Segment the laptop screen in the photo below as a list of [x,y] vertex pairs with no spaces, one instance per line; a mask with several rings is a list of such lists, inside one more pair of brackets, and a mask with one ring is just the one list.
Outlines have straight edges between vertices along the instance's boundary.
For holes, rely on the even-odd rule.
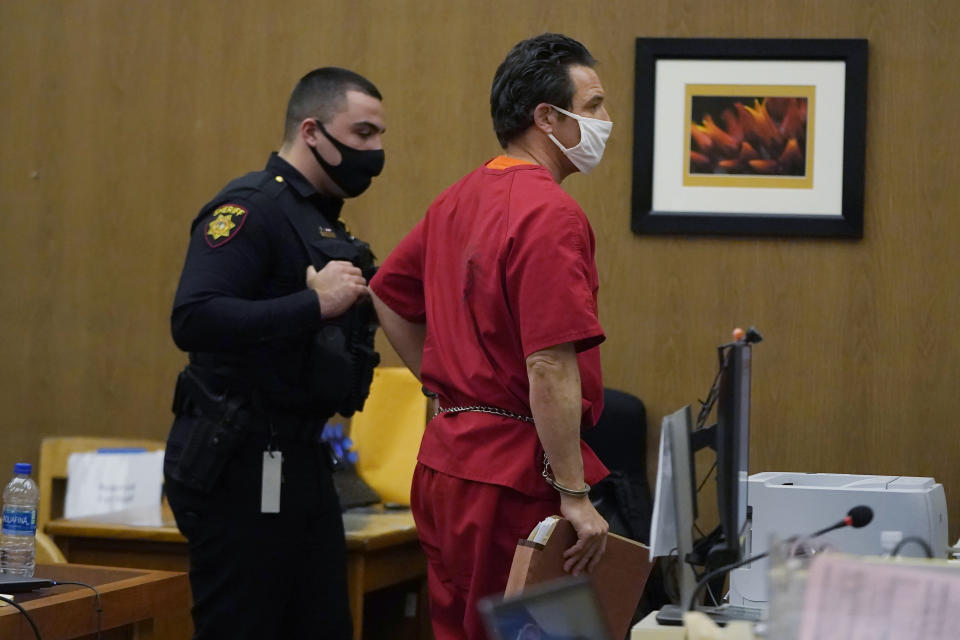
[[494,640],[610,640],[610,636],[591,584],[586,576],[561,579],[530,588],[522,593],[506,599],[492,597],[481,600],[478,605],[485,622],[490,638]]

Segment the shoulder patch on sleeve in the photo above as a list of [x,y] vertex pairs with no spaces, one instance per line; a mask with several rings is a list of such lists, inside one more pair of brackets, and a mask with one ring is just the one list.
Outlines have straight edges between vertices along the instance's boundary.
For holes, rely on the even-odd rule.
[[204,238],[207,244],[212,248],[221,246],[237,235],[245,222],[248,213],[247,209],[235,204],[224,204],[217,207],[207,220]]

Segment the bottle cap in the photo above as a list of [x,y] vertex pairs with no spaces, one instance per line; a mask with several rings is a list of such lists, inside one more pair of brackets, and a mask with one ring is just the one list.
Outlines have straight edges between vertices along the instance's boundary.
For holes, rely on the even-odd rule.
[[30,463],[19,462],[14,464],[14,474],[22,474],[29,475],[32,471],[32,464]]

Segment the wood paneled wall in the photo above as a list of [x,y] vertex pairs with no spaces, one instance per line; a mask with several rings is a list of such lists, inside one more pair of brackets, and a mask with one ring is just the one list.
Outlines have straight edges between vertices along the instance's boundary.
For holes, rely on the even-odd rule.
[[[960,293],[957,288],[960,185],[958,170],[960,91],[953,65],[960,55],[960,6],[951,0],[878,0],[874,2],[697,0],[533,1],[298,0],[282,3],[210,1],[39,0],[0,3],[0,205],[2,233],[0,256],[0,404],[3,408],[0,478],[16,460],[36,460],[41,436],[59,434],[164,436],[169,425],[172,382],[185,359],[169,339],[169,310],[186,246],[188,224],[201,204],[233,176],[260,166],[279,144],[285,100],[298,77],[318,65],[345,65],[370,77],[385,94],[387,168],[369,193],[346,207],[345,218],[384,257],[440,190],[498,151],[489,120],[488,93],[493,71],[514,42],[543,31],[562,31],[583,41],[598,59],[615,127],[606,158],[596,173],[564,183],[589,214],[598,238],[606,382],[644,398],[650,413],[650,456],[655,456],[660,416],[703,396],[714,372],[714,348],[737,325],[756,324],[767,338],[755,351],[752,469],[934,476],[945,485],[952,518],[951,539],[960,533],[960,392]],[[870,39],[865,230],[861,241],[772,238],[638,237],[629,232],[634,38],[639,36],[730,37],[857,37]],[[383,341],[387,363],[399,362]]]

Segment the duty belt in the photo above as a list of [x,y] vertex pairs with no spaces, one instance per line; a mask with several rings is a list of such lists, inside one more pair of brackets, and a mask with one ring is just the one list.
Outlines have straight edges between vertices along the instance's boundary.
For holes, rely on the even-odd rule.
[[314,418],[285,411],[268,408],[261,408],[261,404],[243,396],[233,396],[227,393],[215,394],[204,384],[189,366],[182,371],[178,377],[173,406],[173,412],[177,415],[190,415],[214,418],[219,417],[226,422],[235,424],[247,433],[274,435],[281,438],[313,442],[319,439],[323,423]]

